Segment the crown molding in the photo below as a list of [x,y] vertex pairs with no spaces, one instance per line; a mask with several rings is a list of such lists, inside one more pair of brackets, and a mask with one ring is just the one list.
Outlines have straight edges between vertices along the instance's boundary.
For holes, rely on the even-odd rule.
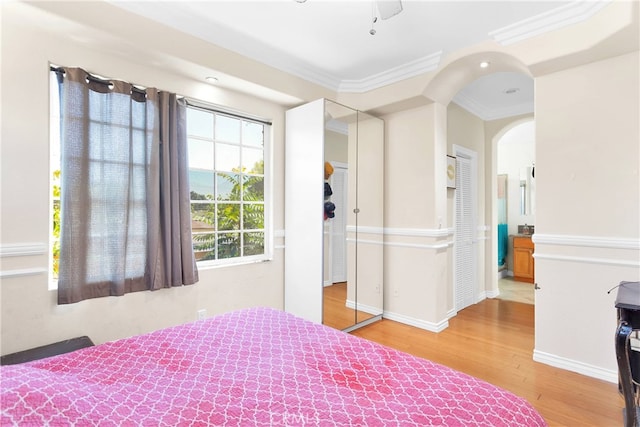
[[347,135],[348,135],[348,124],[344,122],[342,122],[338,120],[332,119],[327,122],[325,126],[326,129],[340,134]]
[[575,1],[549,11],[490,32],[488,35],[498,43],[504,46],[510,45],[542,34],[584,21],[590,18],[602,9],[611,3],[612,0],[600,0],[596,1]]
[[390,84],[434,70],[439,66],[443,51],[439,51],[420,58],[360,80],[344,80],[339,83],[338,92],[351,93],[362,93],[385,86]]
[[497,108],[493,108],[479,102],[475,99],[469,97],[460,92],[454,97],[453,102],[470,113],[485,121],[495,120],[524,114],[529,114],[534,112],[534,101],[517,104],[506,107]]

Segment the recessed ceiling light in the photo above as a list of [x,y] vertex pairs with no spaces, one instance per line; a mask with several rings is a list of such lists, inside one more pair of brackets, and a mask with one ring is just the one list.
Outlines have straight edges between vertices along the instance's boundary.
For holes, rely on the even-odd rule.
[[521,89],[517,88],[509,88],[504,91],[505,94],[513,94],[519,91]]
[[480,67],[483,68],[487,68],[490,64],[491,63],[487,61],[483,61],[480,63]]
[[209,76],[205,78],[206,81],[213,84],[218,82],[218,78],[211,76]]

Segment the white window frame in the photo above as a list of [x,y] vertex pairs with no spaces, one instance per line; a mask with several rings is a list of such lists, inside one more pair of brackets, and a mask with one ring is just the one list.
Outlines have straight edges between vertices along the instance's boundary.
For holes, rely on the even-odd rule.
[[[273,211],[272,188],[272,159],[271,140],[272,126],[270,121],[241,112],[235,111],[222,106],[207,103],[197,100],[187,99],[188,108],[195,108],[201,110],[206,110],[216,114],[234,117],[245,121],[258,123],[264,126],[263,138],[264,180],[264,254],[209,260],[197,261],[198,269],[206,269],[268,261],[273,260],[273,226],[272,217]],[[244,231],[240,228],[239,232]]]

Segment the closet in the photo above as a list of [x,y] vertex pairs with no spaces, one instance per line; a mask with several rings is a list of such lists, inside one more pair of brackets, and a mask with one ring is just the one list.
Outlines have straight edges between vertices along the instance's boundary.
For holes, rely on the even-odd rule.
[[348,331],[380,319],[383,311],[383,281],[384,123],[381,119],[329,100],[320,99],[286,111],[285,155],[285,310],[306,319]]

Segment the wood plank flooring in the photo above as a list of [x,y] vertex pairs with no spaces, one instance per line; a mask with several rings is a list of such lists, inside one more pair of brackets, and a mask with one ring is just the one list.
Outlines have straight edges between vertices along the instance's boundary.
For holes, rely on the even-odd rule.
[[330,327],[341,330],[363,321],[374,316],[362,311],[357,311],[353,309],[346,307],[347,289],[347,282],[340,282],[323,288],[323,324]]
[[[437,362],[482,379],[527,399],[541,414],[550,426],[594,426],[603,427],[623,425],[622,410],[624,403],[615,384],[563,370],[533,361],[534,335],[534,305],[495,299],[488,299],[463,310],[449,321],[449,327],[441,333],[433,333],[386,319],[352,332],[353,334],[405,352]],[[611,344],[613,346],[613,330]]]

